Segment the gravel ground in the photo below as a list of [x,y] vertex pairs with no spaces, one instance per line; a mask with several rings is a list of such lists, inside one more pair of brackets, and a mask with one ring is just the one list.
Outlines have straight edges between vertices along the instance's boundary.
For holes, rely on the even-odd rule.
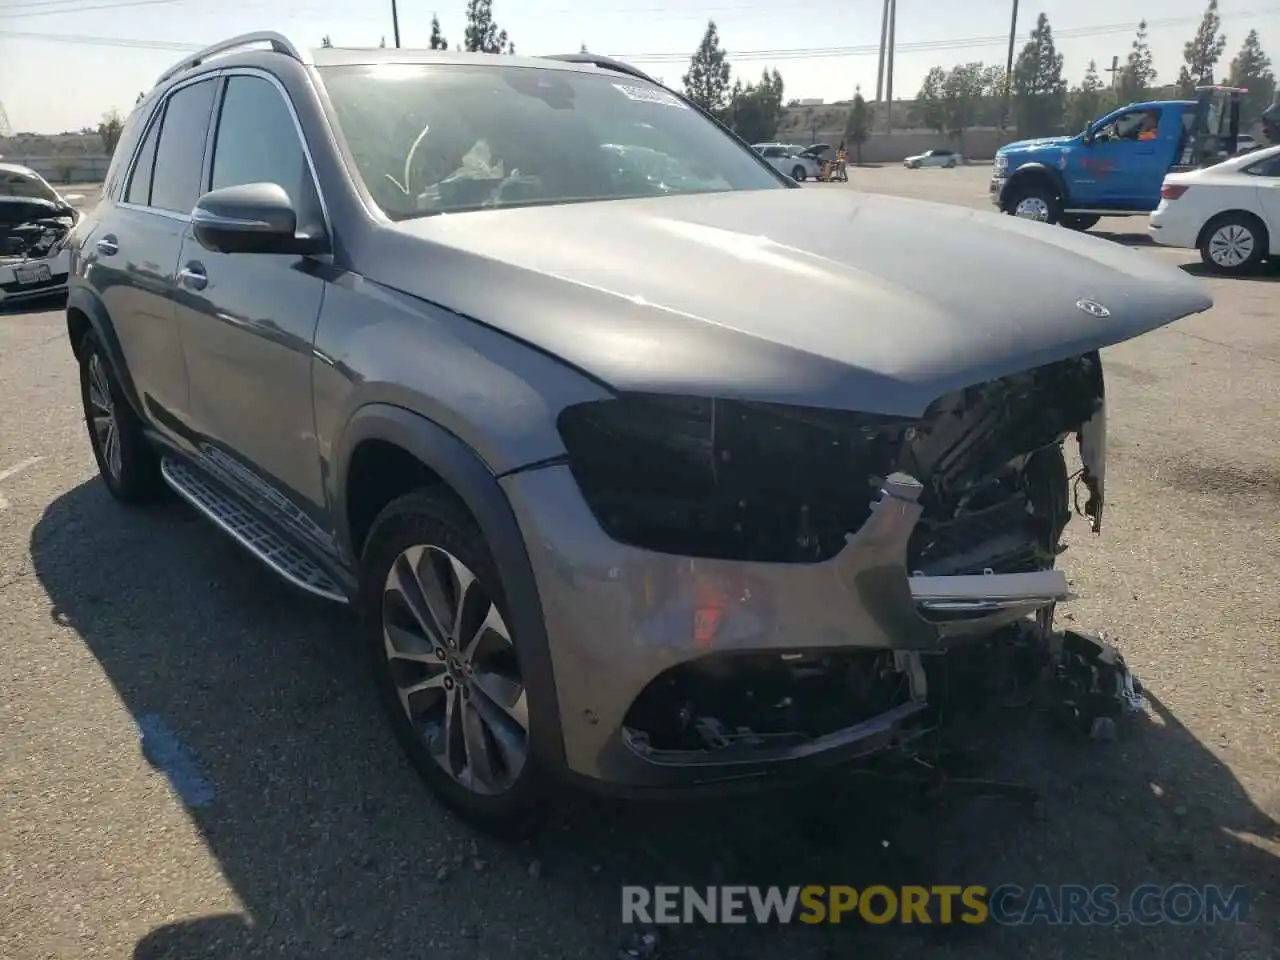
[[[947,958],[1068,958],[1271,957],[1280,949],[1280,739],[1278,729],[1280,535],[1274,517],[1280,490],[1275,451],[1280,445],[1280,271],[1249,280],[1207,279],[1215,309],[1106,352],[1112,418],[1107,525],[1098,539],[1073,521],[1064,563],[1082,597],[1067,608],[1071,622],[1108,632],[1150,689],[1152,713],[1115,744],[1076,744],[1052,735],[1034,712],[1012,711],[986,725],[990,773],[1037,786],[1045,798],[1037,809],[944,795],[926,809],[889,790],[838,777],[820,789],[750,799],[638,807],[578,798],[564,804],[547,834],[524,848],[501,847],[458,826],[425,795],[385,732],[349,638],[349,620],[279,584],[221,535],[178,505],[137,513],[112,504],[96,478],[79,414],[76,376],[57,307],[0,314],[0,808],[0,956],[14,960],[78,957],[615,958],[621,883],[1072,884],[1245,884],[1252,889],[1248,922],[1221,926],[678,928],[663,943],[667,958]],[[865,189],[985,207],[985,168],[914,171],[854,168],[850,185],[814,185],[810,189]],[[172,736],[190,751],[192,770],[171,782],[150,765]],[[1142,243],[1144,220],[1101,224],[1117,242]],[[1192,254],[1154,249],[1145,254],[1190,265]]]

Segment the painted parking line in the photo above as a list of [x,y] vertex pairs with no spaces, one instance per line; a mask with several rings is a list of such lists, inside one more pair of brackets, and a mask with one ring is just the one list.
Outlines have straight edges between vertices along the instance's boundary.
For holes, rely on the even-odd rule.
[[157,713],[140,715],[137,719],[137,725],[141,735],[141,749],[149,763],[166,776],[174,790],[188,807],[202,807],[211,804],[215,797],[215,790],[212,783],[202,773],[194,755]]
[[[0,484],[35,465],[43,459],[43,457],[32,457],[0,472]],[[0,510],[6,509],[10,506],[10,502],[5,498],[2,492],[0,492]]]

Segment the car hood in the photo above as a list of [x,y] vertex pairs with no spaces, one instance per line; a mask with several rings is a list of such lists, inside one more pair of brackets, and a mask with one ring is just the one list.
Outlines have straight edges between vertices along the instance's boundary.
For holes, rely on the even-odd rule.
[[521,338],[619,390],[644,390],[763,400],[915,416],[943,393],[1120,342],[1213,306],[1198,282],[1154,257],[1074,231],[972,209],[850,191],[799,188],[559,205],[444,215],[400,222],[380,233],[370,278]]
[[1057,136],[1017,141],[1005,145],[998,150],[998,155],[1032,151],[1046,147],[1070,143],[1076,140],[1076,136]]

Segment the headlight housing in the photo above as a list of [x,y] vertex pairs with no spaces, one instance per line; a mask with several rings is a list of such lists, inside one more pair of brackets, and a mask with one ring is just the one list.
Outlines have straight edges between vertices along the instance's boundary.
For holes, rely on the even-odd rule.
[[857,531],[868,516],[882,479],[893,471],[914,420],[766,403],[628,393],[617,398],[572,406],[561,413],[558,424],[575,480],[603,530],[616,540],[656,551],[692,556],[764,562],[817,562],[831,558],[843,548],[845,534]]
[[1005,173],[1008,168],[1008,156],[997,154],[993,162],[993,172],[998,175]]

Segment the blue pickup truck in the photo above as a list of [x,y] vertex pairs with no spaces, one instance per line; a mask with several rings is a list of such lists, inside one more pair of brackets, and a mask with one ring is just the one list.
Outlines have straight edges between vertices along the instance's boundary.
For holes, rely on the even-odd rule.
[[1087,231],[1102,217],[1144,215],[1157,208],[1165,174],[1218,162],[1235,152],[1239,128],[1240,87],[1208,86],[1197,88],[1197,99],[1136,103],[1124,106],[1093,122],[1075,136],[1019,141],[1000,148],[995,158],[989,191],[992,202],[1004,213]]

